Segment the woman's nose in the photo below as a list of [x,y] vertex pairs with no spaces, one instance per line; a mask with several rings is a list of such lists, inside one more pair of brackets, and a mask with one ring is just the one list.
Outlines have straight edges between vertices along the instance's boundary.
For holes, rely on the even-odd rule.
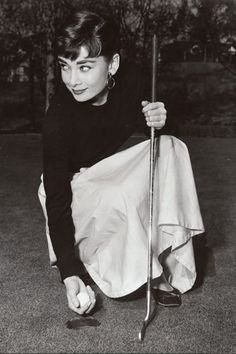
[[78,74],[76,70],[72,70],[71,72],[70,79],[70,86],[73,87],[81,84],[81,82]]

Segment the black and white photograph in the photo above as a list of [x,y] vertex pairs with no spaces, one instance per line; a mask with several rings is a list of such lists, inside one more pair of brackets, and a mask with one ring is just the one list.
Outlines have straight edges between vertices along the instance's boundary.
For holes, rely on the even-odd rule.
[[0,280],[0,353],[236,353],[236,286],[236,244],[235,240],[236,214],[236,0],[0,0]]

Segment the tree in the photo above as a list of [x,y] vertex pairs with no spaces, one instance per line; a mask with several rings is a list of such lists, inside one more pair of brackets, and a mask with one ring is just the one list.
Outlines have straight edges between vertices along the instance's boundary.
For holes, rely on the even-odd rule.
[[[38,42],[36,38],[35,25],[36,27],[37,22],[33,21],[30,13],[29,15],[29,6],[33,4],[30,0],[18,1],[10,1],[2,0],[0,10],[0,27],[2,38],[4,38],[5,58],[10,58],[9,65],[5,67],[5,76],[7,77],[10,68],[19,66],[21,63],[27,60],[29,64],[29,92],[30,116],[33,128],[35,124],[35,112],[34,108],[35,104],[34,95],[34,87],[35,73],[34,64],[35,50],[37,47]],[[6,40],[7,37],[8,43]]]
[[176,14],[173,20],[171,28],[172,36],[176,41],[185,43],[184,44],[184,48],[183,53],[184,51],[183,60],[186,61],[187,59],[187,54],[191,36],[192,24],[193,15],[191,11],[191,8],[188,0],[181,0],[181,2],[177,5],[177,9]]
[[233,1],[211,0],[193,0],[193,7],[196,12],[196,14],[193,20],[193,26],[191,36],[193,41],[200,43],[203,49],[203,60],[206,62],[208,58],[208,49],[210,45],[213,47],[214,55],[215,57],[218,50],[219,43],[221,42],[222,36],[228,23],[232,24],[236,20],[234,15],[234,21],[230,20],[229,22],[229,13],[226,11],[229,7],[229,3],[233,4]]

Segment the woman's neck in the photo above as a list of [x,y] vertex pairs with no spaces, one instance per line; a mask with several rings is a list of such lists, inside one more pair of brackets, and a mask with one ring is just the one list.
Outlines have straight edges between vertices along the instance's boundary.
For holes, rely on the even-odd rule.
[[95,97],[92,99],[91,100],[91,104],[94,106],[99,106],[104,105],[107,101],[108,96],[109,92],[109,91],[106,86],[104,89],[104,90]]

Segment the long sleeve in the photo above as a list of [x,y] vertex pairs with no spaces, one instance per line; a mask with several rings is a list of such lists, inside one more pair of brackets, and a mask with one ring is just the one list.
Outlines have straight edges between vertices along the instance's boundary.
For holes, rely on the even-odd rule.
[[43,125],[43,169],[44,183],[46,194],[46,206],[48,217],[49,230],[52,243],[57,259],[57,263],[61,276],[62,280],[67,277],[78,273],[78,262],[75,257],[74,250],[74,226],[72,218],[71,206],[72,196],[70,181],[69,163],[68,130],[66,126],[61,104],[54,101],[48,110]]

